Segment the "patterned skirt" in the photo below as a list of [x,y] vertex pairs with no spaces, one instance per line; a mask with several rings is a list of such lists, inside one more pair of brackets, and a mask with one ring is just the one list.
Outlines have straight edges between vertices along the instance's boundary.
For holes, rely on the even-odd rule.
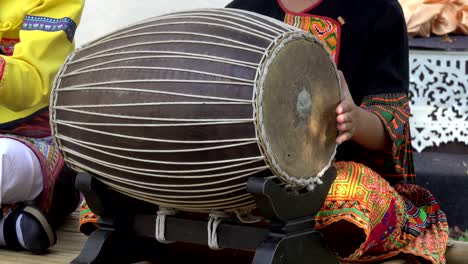
[[[351,162],[336,162],[338,172],[337,177],[331,187],[325,202],[322,208],[316,217],[316,228],[321,231],[331,250],[335,249],[342,263],[371,263],[388,259],[394,257],[405,258],[411,263],[430,263],[434,264],[445,263],[445,251],[448,240],[448,226],[445,214],[440,210],[439,206],[430,192],[419,186],[408,184],[401,184],[394,187],[376,173],[362,164]],[[81,230],[88,235],[95,227],[97,219],[84,202],[81,209]]]
[[331,187],[325,202],[322,208],[316,217],[316,228],[321,231],[325,239],[336,251],[343,263],[370,263],[387,259],[398,256],[406,259],[411,263],[430,263],[437,264],[446,262],[444,256],[448,239],[448,226],[446,216],[440,209],[434,197],[427,189],[411,184],[400,184],[393,187],[385,180],[369,168],[361,164],[352,162],[337,162],[336,166],[338,170],[338,175]]

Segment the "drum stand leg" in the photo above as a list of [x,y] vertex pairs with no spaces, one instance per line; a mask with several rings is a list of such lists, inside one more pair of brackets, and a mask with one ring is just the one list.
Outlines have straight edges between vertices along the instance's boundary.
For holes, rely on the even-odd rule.
[[[83,193],[89,206],[97,214],[101,216],[99,222],[99,228],[89,236],[79,256],[74,259],[71,263],[76,264],[118,263],[131,263],[144,260],[144,254],[153,250],[157,245],[151,240],[137,237],[127,228],[134,213],[131,209],[127,212],[128,208],[132,208],[132,200],[109,190],[100,182],[90,175],[82,173],[77,176],[76,183],[77,188]],[[118,211],[122,212],[122,208],[125,208],[125,213],[128,217],[117,216]]]
[[78,257],[74,259],[71,263],[76,264],[101,263],[103,263],[103,259],[108,257],[112,247],[113,241],[113,236],[115,236],[115,230],[111,228],[102,228],[97,230],[91,234]]
[[339,263],[336,257],[330,254],[330,252],[326,249],[321,236],[317,231],[311,231],[307,232],[303,232],[293,235],[284,235],[281,237],[276,237],[272,234],[257,248],[252,264],[278,264],[282,263],[303,264],[310,263],[325,264],[337,264]]
[[257,206],[262,215],[273,221],[267,238],[257,247],[253,261],[253,264],[278,264],[282,263],[295,264],[317,263],[324,264],[339,264],[338,259],[327,249],[321,236],[318,232],[313,229],[314,223],[314,217],[320,209],[329,190],[331,184],[336,177],[336,169],[331,167],[323,177],[324,181],[323,185],[319,185],[311,192],[304,192],[288,191],[275,182],[275,179],[257,178],[253,177],[249,179],[247,190],[256,196]]

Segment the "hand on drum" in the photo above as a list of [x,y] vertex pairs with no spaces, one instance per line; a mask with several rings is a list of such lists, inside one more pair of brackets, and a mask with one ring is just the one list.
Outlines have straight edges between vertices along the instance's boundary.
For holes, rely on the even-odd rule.
[[391,141],[388,134],[384,128],[383,124],[377,115],[360,107],[355,104],[350,92],[346,81],[341,71],[339,71],[341,84],[342,100],[336,109],[337,115],[337,127],[339,134],[336,140],[337,144],[340,144],[351,139],[367,149],[374,150],[381,150],[390,148]]
[[339,134],[336,140],[337,144],[340,144],[352,138],[356,130],[358,122],[360,118],[360,108],[354,102],[343,74],[341,71],[338,71],[340,78],[341,85],[342,99],[341,103],[337,106],[336,110],[337,116],[337,127]]

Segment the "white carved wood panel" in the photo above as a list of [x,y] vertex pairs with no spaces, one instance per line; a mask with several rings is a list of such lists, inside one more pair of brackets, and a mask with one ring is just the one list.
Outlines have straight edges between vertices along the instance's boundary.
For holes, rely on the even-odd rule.
[[428,147],[438,146],[442,143],[455,142],[455,141],[462,142],[468,145],[468,52],[419,51],[412,50],[410,53],[410,102],[412,114],[410,118],[411,126],[411,132],[413,148],[419,152]]

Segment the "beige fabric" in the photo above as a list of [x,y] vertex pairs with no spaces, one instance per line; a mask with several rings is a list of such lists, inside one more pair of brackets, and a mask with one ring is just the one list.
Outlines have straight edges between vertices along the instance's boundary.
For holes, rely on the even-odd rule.
[[438,35],[440,36],[453,33],[458,34],[468,34],[468,0],[400,0],[400,3],[404,12],[408,30],[409,36],[417,36],[428,37],[432,35]]
[[43,189],[43,178],[41,166],[39,160],[33,151],[28,147],[22,143],[16,140],[4,138],[0,138],[0,205],[5,204],[12,204],[20,202],[31,201],[38,197]]

